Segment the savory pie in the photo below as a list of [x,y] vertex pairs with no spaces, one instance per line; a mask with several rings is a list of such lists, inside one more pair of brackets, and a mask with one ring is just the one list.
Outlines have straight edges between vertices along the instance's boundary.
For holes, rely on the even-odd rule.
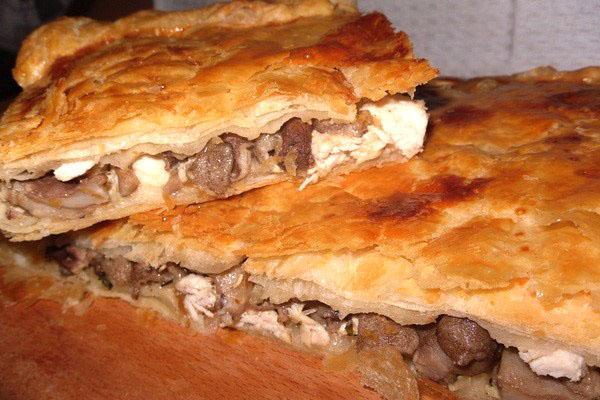
[[[550,399],[587,400],[600,398],[600,166],[600,67],[564,73],[544,68],[513,76],[465,80],[439,79],[425,86],[416,94],[431,109],[431,123],[425,152],[406,163],[390,164],[319,182],[299,192],[293,183],[280,183],[225,200],[139,214],[54,239],[47,249],[48,258],[57,262],[67,282],[86,282],[90,291],[103,296],[119,296],[144,306],[151,306],[174,318],[187,320],[205,331],[226,327],[256,332],[339,358],[355,360],[367,383],[389,398],[416,399],[418,395],[413,372],[448,385],[459,397],[471,399]],[[17,252],[16,262],[31,264],[14,245],[3,253]]]

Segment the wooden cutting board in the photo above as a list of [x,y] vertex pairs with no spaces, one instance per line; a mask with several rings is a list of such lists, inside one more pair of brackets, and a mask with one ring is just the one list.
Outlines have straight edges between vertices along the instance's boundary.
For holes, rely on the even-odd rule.
[[[0,400],[53,399],[224,399],[232,400],[247,399],[324,399],[381,399],[376,393],[362,386],[358,374],[327,369],[319,357],[294,350],[269,339],[226,330],[211,336],[205,336],[147,311],[136,309],[123,301],[98,298],[81,316],[72,311],[64,312],[58,303],[47,300],[36,301],[13,287],[8,288],[0,283],[0,292],[8,293],[14,301],[0,303]],[[420,384],[423,399],[452,399],[441,386],[423,380]]]

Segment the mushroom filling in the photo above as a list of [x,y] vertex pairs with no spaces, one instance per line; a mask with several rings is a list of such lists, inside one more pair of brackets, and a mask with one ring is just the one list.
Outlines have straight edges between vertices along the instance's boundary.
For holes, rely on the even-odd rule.
[[[121,256],[109,258],[96,251],[70,245],[57,248],[48,248],[47,256],[57,262],[63,275],[79,274],[88,271],[96,275],[106,289],[126,291],[135,299],[143,295],[144,286],[156,286],[175,291],[180,300],[180,309],[195,326],[208,332],[221,328],[239,329],[273,337],[291,344],[327,353],[351,350],[370,359],[374,356],[390,361],[395,357],[408,362],[419,375],[455,387],[466,377],[485,377],[487,393],[492,392],[492,397],[511,400],[551,399],[570,400],[591,400],[600,398],[600,374],[597,369],[582,364],[577,373],[572,370],[553,377],[551,373],[541,374],[534,364],[528,364],[514,348],[506,348],[494,340],[486,330],[472,320],[445,315],[428,325],[401,325],[382,315],[371,313],[361,313],[342,315],[325,304],[315,301],[302,302],[296,299],[278,304],[272,303],[261,294],[260,287],[251,282],[241,266],[216,274],[199,274],[169,262],[156,269],[150,265],[130,261]],[[465,398],[484,398],[482,392],[474,395],[472,389]]]
[[72,219],[81,218],[93,213],[100,206],[115,204],[139,192],[152,192],[176,200],[187,192],[187,198],[199,188],[213,197],[224,198],[236,193],[236,189],[274,174],[285,174],[304,179],[301,188],[328,174],[333,168],[346,163],[360,164],[379,158],[386,150],[398,151],[406,160],[421,151],[427,123],[427,116],[423,102],[390,97],[379,103],[369,103],[362,106],[353,122],[342,123],[331,120],[315,120],[305,122],[298,118],[291,118],[274,134],[262,134],[252,141],[232,133],[224,133],[208,142],[199,153],[189,156],[168,152],[153,156],[147,155],[136,156],[129,154],[107,156],[97,164],[88,160],[65,163],[43,177],[22,181],[13,180],[5,184],[3,191],[8,204],[6,218],[10,220],[25,216]]

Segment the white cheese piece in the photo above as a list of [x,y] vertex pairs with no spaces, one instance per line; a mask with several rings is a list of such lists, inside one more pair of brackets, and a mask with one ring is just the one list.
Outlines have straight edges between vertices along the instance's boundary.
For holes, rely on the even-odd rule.
[[539,375],[548,375],[557,378],[567,378],[573,381],[579,381],[586,371],[586,366],[584,358],[582,356],[563,350],[558,349],[550,353],[538,350],[519,351],[519,355],[522,360],[528,363],[532,370]]
[[132,168],[134,172],[141,184],[146,186],[163,187],[168,181],[170,177],[169,173],[166,170],[166,164],[164,160],[147,156],[143,156],[133,163]]
[[373,117],[380,124],[370,125],[367,130],[375,133],[383,140],[387,142],[392,142],[395,146],[405,157],[409,158],[420,152],[422,147],[426,130],[428,118],[423,101],[412,101],[391,99],[380,105],[373,103],[365,105],[362,109],[370,112]]
[[291,341],[291,337],[289,332],[285,327],[285,326],[278,321],[278,316],[277,312],[272,310],[264,311],[247,310],[241,315],[240,320],[236,325],[237,328],[242,329],[246,329],[258,332],[264,334],[269,334],[285,342],[290,343]]
[[307,171],[307,177],[298,190],[303,190],[307,185],[315,182],[334,168],[350,158],[354,159],[355,163],[360,164],[375,159],[380,156],[386,146],[393,145],[405,158],[410,158],[421,151],[425,135],[428,118],[424,103],[420,101],[399,100],[391,98],[381,104],[371,103],[363,106],[362,110],[369,111],[374,120],[374,124],[369,125],[365,134],[361,137],[357,137],[332,133],[321,133],[315,130],[312,133],[311,149],[315,162],[314,166]]
[[86,160],[82,161],[64,163],[54,170],[54,176],[60,181],[65,182],[80,176],[84,174],[94,166],[96,162],[92,160]]
[[299,324],[300,332],[300,339],[303,345],[310,347],[316,346],[323,347],[329,344],[330,338],[327,329],[307,315],[315,311],[316,310],[311,310],[303,311],[304,304],[294,303],[288,309],[288,314],[293,323]]
[[208,309],[214,307],[217,300],[216,290],[209,278],[194,274],[189,274],[176,283],[175,288],[179,291],[185,294],[183,304],[191,319],[195,321],[199,321],[203,320],[203,316],[212,317],[215,315]]

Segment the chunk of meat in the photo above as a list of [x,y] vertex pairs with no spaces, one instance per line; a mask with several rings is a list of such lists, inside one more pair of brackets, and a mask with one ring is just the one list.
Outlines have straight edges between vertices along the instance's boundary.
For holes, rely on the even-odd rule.
[[307,347],[324,347],[329,345],[331,339],[325,325],[314,319],[311,316],[316,310],[312,308],[305,309],[306,304],[302,303],[294,302],[286,309],[287,320],[299,328],[299,339],[302,344]]
[[572,382],[569,380],[564,381],[565,385],[573,392],[587,399],[593,399],[595,400],[600,399],[600,372],[596,369],[589,369],[586,375],[584,375],[580,381],[576,382]]
[[61,182],[52,177],[42,182],[32,181],[33,187],[29,193],[30,197],[42,202],[45,200],[49,205],[68,208],[84,208],[105,203],[110,200],[109,193],[110,186],[106,172],[100,172],[86,177],[78,182],[57,184]]
[[413,356],[413,362],[415,367],[419,373],[435,381],[448,383],[453,381],[455,377],[453,372],[454,370],[454,365],[451,359],[440,347],[436,337],[435,328],[424,331],[421,335],[420,343]]
[[76,182],[62,182],[52,176],[46,176],[35,180],[20,182],[15,182],[13,186],[15,190],[25,193],[33,200],[47,203],[53,199],[61,199],[70,196],[76,190],[77,184]]
[[[340,313],[329,306],[318,301],[309,301],[302,303],[305,305],[305,309],[311,310],[310,318],[314,320],[321,325],[325,327],[326,331],[330,334],[338,334],[343,324],[344,328],[345,334],[354,334],[352,322],[352,318],[345,321],[340,318]],[[286,312],[284,307],[281,314],[287,317]]]
[[241,267],[237,267],[225,273],[219,274],[214,277],[216,290],[219,297],[218,307],[221,313],[227,313],[231,318],[232,322],[237,322],[244,311],[249,300],[252,286]]
[[280,154],[282,147],[282,139],[281,135],[277,134],[261,134],[254,142],[253,154],[260,163],[264,162],[272,157]]
[[419,346],[415,352],[413,358],[415,366],[419,372],[433,380],[448,383],[454,381],[457,375],[473,376],[485,372],[491,371],[495,364],[497,359],[495,353],[481,360],[475,360],[464,366],[460,366],[451,359],[441,347],[436,334],[437,327],[433,326],[420,332],[420,341]]
[[250,171],[252,158],[251,148],[254,144],[245,138],[232,133],[228,133],[221,135],[222,140],[232,146],[235,160],[234,167],[231,177],[231,181],[238,181],[247,176]]
[[439,345],[442,349],[452,360],[458,366],[463,367],[468,365],[474,361],[480,361],[494,357],[498,346],[496,342],[491,338],[488,332],[476,323],[466,318],[458,318],[445,315],[440,318],[437,324],[436,333]]
[[85,216],[88,210],[84,209],[73,209],[56,207],[43,203],[35,201],[22,192],[14,190],[9,190],[7,193],[7,200],[13,207],[10,208],[7,213],[7,217],[17,218],[26,215],[31,215],[40,218],[49,217],[71,219],[81,218]]
[[133,266],[132,268],[132,263],[123,257],[110,258],[103,258],[94,263],[94,269],[97,275],[102,275],[106,277],[110,283],[108,286],[112,287],[112,285],[127,286],[131,281]]
[[121,256],[108,258],[95,251],[72,245],[61,247],[49,247],[46,252],[47,257],[58,263],[64,275],[78,274],[88,267],[93,267],[94,271],[106,287],[110,289],[115,285],[129,288],[133,297],[137,298],[142,287],[151,284],[157,284],[164,285],[171,282],[175,279],[186,275],[187,271],[172,263],[168,263],[159,269],[154,268],[147,264],[132,262]]
[[472,362],[466,366],[460,367],[455,365],[453,372],[458,375],[470,376],[474,376],[486,372],[490,372],[496,364],[498,359],[496,352],[492,357],[486,358],[482,360],[477,360]]
[[223,142],[219,143],[209,142],[202,151],[196,156],[187,169],[187,177],[196,184],[206,188],[218,195],[224,195],[231,182],[231,176],[234,168],[235,156],[233,148],[231,144]]
[[356,120],[350,123],[343,123],[332,121],[331,119],[325,120],[320,120],[314,119],[313,122],[314,129],[321,133],[326,133],[356,137],[360,137],[367,132],[368,125],[372,124],[372,116],[367,110],[358,112]]
[[50,259],[56,261],[59,265],[61,274],[66,275],[70,275],[79,273],[89,266],[92,261],[97,257],[97,253],[79,247],[70,245],[68,246],[56,248],[57,247],[49,247],[46,251],[46,256]]
[[64,216],[72,218],[81,216],[91,208],[106,203],[110,200],[109,194],[110,184],[105,172],[90,175],[78,181],[61,182],[52,176],[48,176],[30,181],[14,182],[8,194],[8,200],[11,204],[21,207],[36,217],[57,216]]
[[235,326],[239,329],[245,329],[257,332],[264,335],[269,335],[286,342],[291,343],[292,338],[289,331],[279,320],[279,316],[277,312],[273,310],[255,310],[249,309],[242,314],[239,321]]
[[176,272],[171,268],[167,268],[160,270],[149,265],[130,261],[121,256],[111,258],[104,257],[94,261],[93,266],[95,272],[105,285],[110,289],[115,285],[128,288],[133,298],[138,298],[141,288],[146,285],[155,284],[164,285],[173,281]]
[[594,400],[600,398],[600,389],[598,372],[594,371],[579,382],[566,382],[562,380],[535,374],[527,364],[518,355],[515,349],[504,349],[496,377],[496,383],[503,400]]
[[283,125],[280,131],[282,139],[282,145],[281,156],[285,158],[289,155],[295,156],[295,163],[297,171],[305,171],[314,164],[314,160],[311,147],[313,125],[304,122],[299,118],[292,118]]
[[135,299],[139,296],[139,292],[143,286],[155,284],[162,286],[171,283],[176,275],[181,276],[186,274],[182,273],[182,269],[173,265],[165,269],[158,269],[146,264],[140,263],[133,263],[132,273],[129,283],[132,291],[132,295]]
[[122,197],[126,197],[130,195],[138,189],[139,185],[139,180],[133,171],[129,168],[122,169],[117,167],[114,168],[116,174],[118,178],[118,189],[119,193]]
[[388,318],[377,314],[362,314],[357,316],[359,321],[358,328],[357,349],[363,349],[373,347],[386,347],[395,349],[404,355],[413,355],[419,344],[419,338],[416,330],[409,326],[401,326]]
[[360,361],[357,368],[361,375],[363,383],[368,387],[372,388],[386,399],[395,400],[419,400],[419,394],[418,385],[415,375],[404,361],[402,355],[388,348],[381,347],[366,350],[359,352]]
[[[183,305],[191,320],[204,326],[207,321],[206,316],[211,320],[215,320],[214,308],[217,302],[217,294],[212,279],[208,277],[195,274],[189,274],[178,281],[175,285],[176,290],[184,295]],[[217,327],[217,324],[210,323],[211,330]]]
[[157,269],[147,264],[132,262],[121,256],[111,258],[105,257],[98,252],[73,245],[69,245],[61,247],[50,247],[45,251],[48,258],[56,261],[65,275],[77,274],[89,267],[93,267],[94,271],[109,289],[116,285],[130,288],[133,296],[137,297],[142,286],[156,283],[163,285],[169,283],[175,279],[187,275],[187,271],[173,263],[168,263]]
[[183,188],[183,183],[181,180],[177,169],[173,169],[170,171],[170,175],[169,179],[163,188],[163,192],[166,198],[174,194]]

